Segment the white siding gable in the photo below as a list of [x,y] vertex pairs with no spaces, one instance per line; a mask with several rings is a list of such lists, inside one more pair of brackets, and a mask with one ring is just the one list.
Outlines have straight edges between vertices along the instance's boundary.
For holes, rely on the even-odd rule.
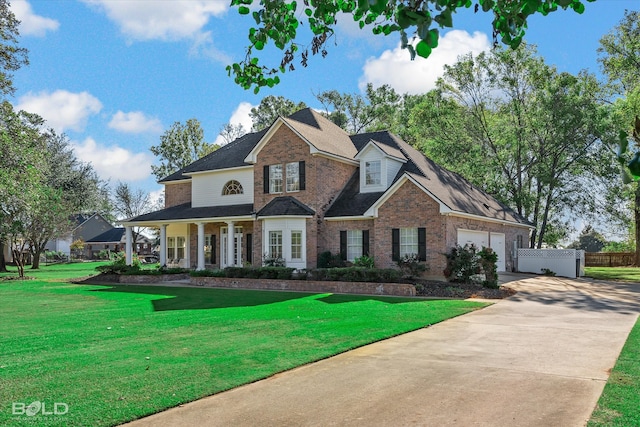
[[[368,145],[358,156],[360,163],[360,192],[363,193],[384,191],[388,189],[398,172],[402,166],[402,162],[391,158],[386,155],[379,149],[373,145]],[[380,163],[381,180],[380,185],[366,185],[366,166],[367,162],[373,162],[378,160]]]
[[[241,168],[217,171],[208,173],[201,173],[192,175],[192,207],[223,206],[229,205],[248,204],[253,203],[254,187],[254,180],[253,167]],[[236,180],[243,186],[243,194],[222,196],[224,185],[232,180]]]

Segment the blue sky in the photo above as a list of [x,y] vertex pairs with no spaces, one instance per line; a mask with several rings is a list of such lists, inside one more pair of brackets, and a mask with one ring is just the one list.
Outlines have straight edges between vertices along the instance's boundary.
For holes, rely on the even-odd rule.
[[[335,39],[330,42],[328,58],[312,57],[306,70],[299,66],[296,71],[285,75],[281,84],[272,89],[263,89],[257,96],[236,86],[226,73],[225,66],[242,58],[248,29],[253,21],[228,8],[228,1],[202,0],[12,0],[12,10],[22,22],[20,44],[29,50],[30,65],[15,74],[16,93],[12,101],[18,108],[37,113],[46,119],[49,126],[68,135],[79,159],[92,163],[101,177],[114,183],[119,180],[152,193],[161,189],[149,169],[156,160],[148,149],[159,142],[159,136],[175,122],[196,118],[202,123],[207,142],[215,141],[222,126],[227,122],[242,123],[247,130],[251,127],[248,111],[270,93],[320,108],[313,94],[333,89],[343,92],[360,92],[367,83],[392,85],[398,92],[422,93],[432,88],[444,64],[455,62],[457,55],[489,49],[491,42],[491,16],[467,11],[454,17],[455,31],[442,32],[440,44],[429,59],[410,61],[407,52],[399,49],[399,35],[383,37],[361,31],[345,16],[339,23]],[[598,40],[622,19],[625,9],[638,10],[640,0],[598,0],[587,4],[583,16],[567,10],[531,20],[526,40],[538,46],[539,53],[560,70],[575,73],[584,68],[598,74],[597,52]]]

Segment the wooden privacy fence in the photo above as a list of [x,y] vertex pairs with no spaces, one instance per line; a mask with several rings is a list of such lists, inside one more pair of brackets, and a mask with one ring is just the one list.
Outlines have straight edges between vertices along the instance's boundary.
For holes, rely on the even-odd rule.
[[589,267],[608,267],[629,266],[634,264],[635,253],[631,252],[604,252],[602,253],[585,253],[585,265]]

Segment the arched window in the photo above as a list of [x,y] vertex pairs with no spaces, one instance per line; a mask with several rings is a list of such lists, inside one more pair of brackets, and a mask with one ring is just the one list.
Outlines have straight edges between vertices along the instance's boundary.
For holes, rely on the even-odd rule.
[[243,190],[242,186],[239,182],[235,180],[230,180],[232,181],[227,182],[224,187],[223,190],[222,195],[234,195],[243,194]]

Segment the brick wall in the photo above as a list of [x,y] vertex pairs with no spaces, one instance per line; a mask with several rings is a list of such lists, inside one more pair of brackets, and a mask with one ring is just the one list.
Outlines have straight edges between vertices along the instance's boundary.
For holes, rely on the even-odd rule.
[[191,181],[187,182],[171,184],[165,184],[165,208],[174,206],[189,202],[191,201]]
[[408,180],[378,209],[379,216],[374,221],[375,239],[374,249],[376,266],[380,268],[391,268],[396,267],[396,263],[392,260],[392,228],[417,228],[422,227],[426,228],[426,253],[427,259],[426,263],[430,268],[426,275],[438,277],[442,276],[442,271],[446,265],[446,260],[444,256],[446,240],[445,236],[446,230],[444,218],[439,212],[439,204],[424,193],[424,191]]
[[[318,229],[326,211],[330,206],[356,170],[356,166],[343,163],[320,156],[311,156],[309,145],[284,124],[274,134],[268,143],[259,153],[254,168],[255,183],[254,190],[254,208],[257,212],[274,198],[280,196],[291,196],[305,204],[316,212],[315,217],[311,220],[307,220],[307,265],[312,267],[316,265],[319,248],[318,235]],[[286,163],[305,161],[305,169],[306,181],[305,190],[286,193]],[[263,176],[264,165],[283,164],[283,193],[277,194],[264,194],[264,180],[269,178]],[[258,250],[261,258],[262,239],[260,235],[260,239],[255,239],[254,253]]]

